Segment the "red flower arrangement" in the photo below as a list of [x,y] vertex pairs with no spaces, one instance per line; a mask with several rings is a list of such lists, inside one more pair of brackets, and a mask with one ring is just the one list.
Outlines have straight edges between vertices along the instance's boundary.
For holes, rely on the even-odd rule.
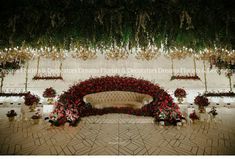
[[51,86],[50,88],[46,88],[44,92],[43,93],[43,97],[46,98],[53,98],[57,95],[56,94],[55,88],[54,90]]
[[[84,116],[102,114],[114,112],[118,112],[139,115],[158,116],[162,110],[168,113],[166,120],[171,123],[175,122],[174,118],[177,116],[181,116],[178,105],[173,102],[173,98],[166,92],[157,85],[150,82],[142,79],[138,79],[131,77],[109,76],[97,78],[91,78],[77,84],[73,86],[67,91],[60,95],[59,100],[59,104],[56,104],[55,110],[51,113],[49,117],[49,121],[54,125],[61,125],[68,121],[73,125],[77,122],[80,117]],[[83,97],[88,94],[101,92],[105,91],[128,91],[141,93],[146,94],[152,96],[154,100],[140,109],[122,108],[107,108],[101,109],[88,108],[87,104],[83,101]]]
[[191,112],[189,116],[191,120],[199,120],[199,118],[195,111],[195,109],[192,113]]
[[200,107],[204,107],[209,105],[210,104],[207,97],[206,97],[202,95],[198,95],[194,100],[194,103]]
[[172,76],[170,80],[200,80],[200,77],[197,75],[176,75]]
[[7,115],[6,113],[7,117],[13,117],[17,116],[17,112],[16,114],[15,110],[11,110],[9,111],[8,111]]
[[175,97],[179,98],[180,97],[181,98],[185,98],[186,96],[186,91],[185,90],[181,88],[177,88],[174,93]]
[[25,94],[24,100],[25,100],[24,104],[28,106],[30,106],[34,104],[34,103],[38,104],[40,99],[39,97],[30,93],[29,92],[26,96]]

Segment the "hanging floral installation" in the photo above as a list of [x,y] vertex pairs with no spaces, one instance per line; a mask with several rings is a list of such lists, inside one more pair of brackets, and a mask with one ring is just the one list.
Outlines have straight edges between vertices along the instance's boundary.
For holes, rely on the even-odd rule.
[[209,97],[235,97],[235,93],[233,92],[219,92],[212,91],[204,93],[204,96]]
[[22,97],[27,95],[28,93],[29,92],[25,93],[0,93],[0,97],[12,97],[13,96],[18,97]]
[[[158,118],[158,115],[162,112],[164,112],[166,116],[165,121],[175,125],[177,117],[181,118],[181,114],[177,105],[173,101],[172,97],[166,92],[157,85],[145,80],[132,78],[132,77],[106,76],[104,77],[96,78],[92,78],[73,86],[67,91],[63,93],[60,97],[55,109],[50,115],[50,122],[54,125],[62,125],[67,121],[71,123],[71,125],[76,125],[77,121],[83,116],[103,114],[108,113],[118,113],[118,112],[131,114],[138,115],[152,116]],[[96,109],[91,106],[83,101],[83,97],[88,94],[107,91],[116,91],[114,90],[123,91],[128,91],[142,93],[150,95],[155,99],[151,103],[144,106],[140,109],[126,108],[114,108]]]
[[[219,65],[220,68],[233,69],[235,60],[234,49],[234,33],[232,24],[234,24],[232,2],[227,1],[225,2],[220,1],[216,3],[208,2],[202,5],[202,1],[166,1],[168,2],[147,0],[143,2],[139,1],[125,1],[119,0],[111,2],[111,0],[103,1],[61,1],[55,2],[39,0],[36,4],[32,3],[11,6],[7,3],[3,4],[3,14],[0,15],[2,22],[0,34],[2,38],[0,45],[1,50],[7,48],[12,49],[17,46],[21,47],[23,45],[32,48],[31,51],[36,50],[36,54],[56,60],[61,58],[68,52],[73,52],[73,57],[84,60],[93,59],[99,54],[93,51],[98,49],[100,54],[105,54],[106,59],[113,60],[126,59],[131,54],[141,60],[147,60],[155,59],[158,53],[166,55],[174,59],[182,59],[193,54],[199,57],[206,49],[212,51],[204,56],[208,56],[207,60],[214,61],[213,65]],[[158,48],[163,48],[160,52],[156,51],[152,52],[148,47],[149,43]],[[146,51],[133,50],[139,46]],[[53,6],[53,10],[44,9],[48,6]],[[79,44],[75,49],[72,47],[74,43]],[[21,10],[16,16],[14,10]],[[115,46],[112,45],[115,41]]]
[[33,80],[63,80],[63,77],[62,76],[52,75],[38,75],[40,76],[35,75],[33,78]]
[[[37,68],[36,74],[33,78],[33,80],[63,80],[62,73],[62,62],[67,56],[67,51],[62,49],[59,49],[54,46],[50,47],[41,47],[41,48],[36,50],[37,54]],[[44,58],[50,59],[54,61],[59,61],[60,63],[59,69],[60,71],[59,75],[53,75],[43,74],[39,74],[40,59],[43,57]]]
[[33,48],[25,47],[24,42],[21,47],[7,48],[3,49],[5,50],[0,50],[0,71],[1,85],[0,90],[1,96],[8,96],[12,95],[16,97],[17,93],[6,93],[6,91],[4,95],[2,88],[3,90],[4,79],[7,74],[12,73],[14,74],[14,72],[24,66],[25,62],[31,59],[34,56],[30,53],[33,52],[32,49]]
[[187,75],[177,75],[171,76],[171,79],[169,80],[200,80],[200,77],[196,75],[192,74],[194,75],[189,75],[191,74]]

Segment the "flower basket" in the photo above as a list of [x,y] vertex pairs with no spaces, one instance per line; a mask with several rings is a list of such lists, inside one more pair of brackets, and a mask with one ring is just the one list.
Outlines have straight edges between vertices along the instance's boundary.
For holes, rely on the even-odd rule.
[[28,106],[29,106],[30,112],[34,112],[38,103],[39,103],[40,98],[38,96],[34,95],[33,95],[29,93],[30,94],[28,94],[24,97],[25,101],[24,104]]
[[201,113],[205,113],[205,107],[209,105],[210,104],[207,97],[199,95],[194,99],[194,103],[197,105],[198,105],[199,112]]
[[38,124],[42,116],[41,115],[40,110],[39,110],[30,118],[33,119],[34,124]]
[[191,122],[195,123],[195,121],[199,120],[199,118],[195,111],[195,109],[189,116],[189,118],[193,121]]
[[181,88],[177,88],[174,93],[175,96],[178,100],[179,104],[182,104],[183,102],[183,98],[187,97],[186,96],[186,91],[185,90]]
[[46,98],[47,98],[47,103],[49,104],[53,104],[53,102],[54,100],[52,99],[56,97],[56,92],[51,86],[50,88],[46,88],[44,92],[43,93],[43,97]]
[[17,117],[17,113],[13,110],[9,110],[11,111],[7,111],[9,112],[5,115],[8,117],[9,121],[14,121],[15,117],[16,115]]

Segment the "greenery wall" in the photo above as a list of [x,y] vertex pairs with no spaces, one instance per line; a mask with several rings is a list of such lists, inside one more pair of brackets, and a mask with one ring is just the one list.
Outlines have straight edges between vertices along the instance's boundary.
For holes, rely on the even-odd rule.
[[21,45],[24,40],[27,45],[38,47],[42,45],[55,45],[69,48],[71,43],[77,43],[85,45],[110,45],[115,41],[117,44],[134,46],[138,44],[145,46],[150,42],[159,45],[163,42],[166,47],[175,46],[184,46],[196,49],[207,47],[211,47],[215,44],[225,48],[234,48],[235,44],[235,36],[234,28],[235,18],[233,0],[6,0],[0,6],[0,47],[5,47]]

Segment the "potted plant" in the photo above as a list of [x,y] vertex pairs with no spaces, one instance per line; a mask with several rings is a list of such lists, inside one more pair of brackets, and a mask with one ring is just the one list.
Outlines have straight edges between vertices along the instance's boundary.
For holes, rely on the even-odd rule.
[[51,86],[50,88],[46,88],[44,92],[43,93],[43,97],[46,98],[47,98],[47,102],[48,104],[52,104],[53,102],[53,98],[56,97],[56,92]]
[[194,123],[195,120],[199,120],[199,118],[195,111],[195,110],[191,113],[190,113],[189,117]]
[[200,113],[204,113],[205,111],[205,107],[209,105],[210,104],[207,97],[206,97],[202,95],[199,95],[194,99],[194,103],[199,106],[198,107]]
[[16,115],[17,117],[17,112],[16,114],[15,110],[10,110],[10,112],[9,110],[7,114],[6,114],[9,120],[9,121],[13,121],[15,117]]
[[36,113],[31,117],[33,119],[34,123],[34,124],[38,124],[40,119],[41,119],[42,116],[40,112],[40,109],[38,109]]
[[34,112],[36,107],[39,102],[40,98],[38,96],[28,93],[29,94],[25,95],[24,100],[25,100],[24,104],[28,106],[29,106],[31,112]]
[[181,88],[177,88],[174,93],[175,96],[178,100],[179,104],[182,104],[183,100],[184,97],[185,99],[186,95],[186,91],[185,90]]
[[213,106],[208,114],[211,114],[214,118],[217,114],[218,116],[217,110],[215,108],[217,107]]

